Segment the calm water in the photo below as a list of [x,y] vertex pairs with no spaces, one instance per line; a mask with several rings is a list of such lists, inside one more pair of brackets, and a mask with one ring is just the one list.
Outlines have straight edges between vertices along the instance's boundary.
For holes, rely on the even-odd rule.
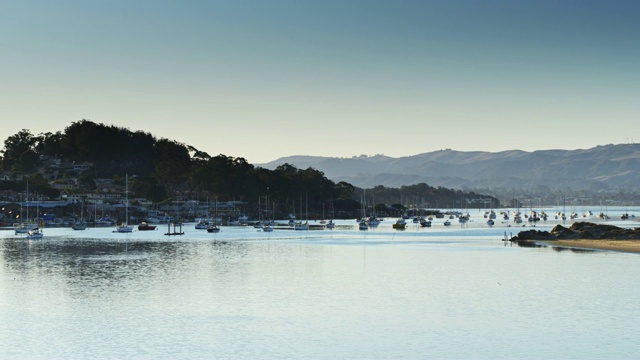
[[[479,213],[472,213],[473,221],[465,228],[455,223],[447,229],[438,222],[429,230],[410,225],[406,231],[391,230],[391,218],[367,233],[343,228],[331,231],[278,231],[263,233],[251,228],[225,228],[217,235],[193,229],[193,224],[185,225],[185,236],[165,237],[166,229],[115,235],[111,229],[95,228],[80,232],[67,229],[45,229],[45,240],[29,241],[8,231],[0,232],[0,359],[177,358],[303,358],[324,359],[347,358],[487,358],[564,358],[583,359],[640,358],[640,254],[561,250],[549,247],[522,248],[500,241],[504,236],[521,230],[500,222],[490,229]],[[550,221],[537,227],[546,230],[557,223]],[[356,225],[352,219],[338,224]],[[637,226],[636,220],[622,223]]]

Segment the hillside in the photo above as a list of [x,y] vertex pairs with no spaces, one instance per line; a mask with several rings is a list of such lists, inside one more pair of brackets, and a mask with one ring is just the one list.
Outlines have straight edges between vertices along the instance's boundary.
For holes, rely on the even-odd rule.
[[281,158],[265,164],[256,164],[269,170],[286,163],[302,168],[312,167],[325,173],[327,177],[335,181],[346,181],[356,186],[368,188],[378,185],[393,187],[415,184],[423,182],[433,186],[442,186],[461,189],[522,189],[544,187],[554,191],[565,189],[595,191],[610,190],[622,188],[636,190],[640,187],[640,144],[625,144],[598,146],[590,149],[570,150],[543,150],[531,152],[516,150],[491,153],[482,151],[466,152],[451,150],[444,150],[397,158],[383,156],[344,158],[333,158],[313,156],[293,156]]

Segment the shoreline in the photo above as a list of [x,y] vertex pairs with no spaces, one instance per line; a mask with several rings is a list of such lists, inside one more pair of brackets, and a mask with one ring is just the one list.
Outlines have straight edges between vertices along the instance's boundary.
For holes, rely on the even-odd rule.
[[591,240],[593,239],[574,239],[570,240],[550,240],[542,241],[552,246],[567,248],[574,248],[611,251],[623,252],[640,254],[640,240],[625,240],[603,239]]

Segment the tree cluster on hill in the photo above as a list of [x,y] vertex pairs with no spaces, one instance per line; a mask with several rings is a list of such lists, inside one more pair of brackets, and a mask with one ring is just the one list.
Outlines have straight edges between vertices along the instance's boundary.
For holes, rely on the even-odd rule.
[[[306,206],[317,212],[325,204],[350,214],[359,212],[363,191],[345,182],[336,183],[328,179],[324,173],[313,168],[301,169],[286,163],[272,170],[254,166],[241,157],[236,158],[223,155],[212,156],[191,146],[167,139],[158,139],[149,133],[96,123],[85,119],[72,123],[62,132],[34,135],[25,129],[5,139],[0,166],[6,172],[32,174],[42,165],[43,158],[55,158],[66,163],[90,163],[94,165],[77,177],[77,185],[80,191],[89,191],[95,189],[95,179],[107,178],[124,180],[124,174],[135,175],[129,186],[134,196],[146,198],[157,203],[174,199],[180,194],[191,199],[241,200],[251,203],[263,196],[292,212],[296,212],[304,202]],[[375,202],[389,204],[397,203],[416,204],[420,198],[422,205],[436,207],[450,207],[457,201],[461,204],[463,199],[478,198],[476,194],[419,184],[398,189],[386,188],[379,186],[367,191],[367,196],[374,196]],[[43,192],[47,191],[41,180],[36,182]],[[6,186],[20,188],[16,184]],[[64,173],[58,176],[72,176]]]

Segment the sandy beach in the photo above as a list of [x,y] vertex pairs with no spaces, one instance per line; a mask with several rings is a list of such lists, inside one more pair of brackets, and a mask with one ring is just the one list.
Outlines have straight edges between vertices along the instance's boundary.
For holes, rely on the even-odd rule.
[[550,245],[564,247],[605,250],[635,253],[640,253],[640,240],[612,240],[600,239],[596,240],[582,239],[577,239],[575,240],[563,240],[547,241]]

